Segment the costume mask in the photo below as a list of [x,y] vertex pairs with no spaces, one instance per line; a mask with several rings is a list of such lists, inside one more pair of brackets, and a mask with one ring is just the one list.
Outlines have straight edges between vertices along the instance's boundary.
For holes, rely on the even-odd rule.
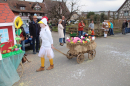
[[40,27],[43,28],[45,27],[45,24],[40,24]]

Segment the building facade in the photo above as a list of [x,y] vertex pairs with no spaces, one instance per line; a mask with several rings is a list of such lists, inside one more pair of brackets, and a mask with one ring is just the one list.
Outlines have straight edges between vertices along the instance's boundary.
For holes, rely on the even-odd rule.
[[116,15],[118,15],[118,19],[123,20],[123,19],[130,20],[130,0],[126,0],[123,4],[117,11]]
[[46,8],[44,3],[35,2],[31,2],[23,0],[24,1],[14,0],[0,0],[0,3],[8,3],[8,4],[10,8],[13,12],[15,15],[16,17],[17,15],[21,16],[22,20],[28,22],[30,21],[31,17],[29,16],[34,16],[32,15],[37,14],[38,19],[39,18],[43,18],[41,17],[47,14]]
[[79,16],[77,13],[73,13],[73,14],[70,19],[71,20],[76,20],[80,17]]

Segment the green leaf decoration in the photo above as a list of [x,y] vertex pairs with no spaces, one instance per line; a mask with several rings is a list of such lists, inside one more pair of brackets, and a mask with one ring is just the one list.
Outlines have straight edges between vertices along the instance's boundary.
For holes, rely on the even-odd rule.
[[15,40],[22,40],[18,37],[16,37]]
[[19,48],[23,45],[21,45],[19,43],[18,48]]
[[12,49],[14,47],[10,47],[7,49]]
[[18,44],[13,45],[16,46],[18,46]]
[[16,44],[17,48],[19,48],[23,45],[20,44]]
[[18,46],[14,45],[13,48],[16,48]]
[[22,31],[23,30],[19,29],[16,31],[16,35],[20,36],[20,35]]
[[1,45],[1,41],[0,43]]
[[10,49],[13,50],[14,50],[14,48]]
[[2,44],[0,47],[2,47],[6,44]]

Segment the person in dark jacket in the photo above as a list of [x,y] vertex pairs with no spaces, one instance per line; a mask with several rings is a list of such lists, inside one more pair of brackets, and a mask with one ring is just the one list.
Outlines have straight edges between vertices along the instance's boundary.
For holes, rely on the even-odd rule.
[[[25,41],[27,38],[26,32],[25,31],[23,27],[20,28],[22,32],[21,32],[20,36],[21,40],[21,46],[22,44],[21,48],[24,52],[25,50]],[[23,56],[22,61],[22,63],[26,62],[26,60]],[[26,52],[24,55],[25,56],[27,56]]]
[[63,30],[64,34],[63,42],[66,43],[65,40],[66,28],[67,23],[64,16],[62,16],[62,23],[61,23],[64,28]]
[[[30,22],[29,27],[30,36],[31,36],[33,43],[33,54],[36,54],[37,51],[38,54],[39,50],[38,47],[39,49],[39,38],[40,30],[40,26],[37,22],[37,16],[33,16],[33,20],[34,21]],[[35,40],[36,41],[36,52],[35,50]]]
[[50,19],[48,19],[48,23],[47,23],[52,33],[52,25]]
[[125,20],[122,25],[122,34],[125,34],[126,22]]
[[126,27],[128,27],[128,23],[126,19],[125,23]]
[[25,50],[25,45],[26,35],[25,31],[23,27],[20,28],[22,31],[20,35],[21,39],[21,43],[22,47],[21,47],[24,52]]

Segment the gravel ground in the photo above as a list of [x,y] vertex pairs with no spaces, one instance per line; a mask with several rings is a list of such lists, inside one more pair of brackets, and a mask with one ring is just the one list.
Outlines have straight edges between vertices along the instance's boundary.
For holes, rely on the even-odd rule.
[[[130,40],[130,34],[125,35],[119,34],[117,34],[113,36],[109,36],[108,38],[99,37],[101,38],[96,38],[97,47],[96,50],[96,57],[92,60],[87,60],[80,64],[77,63],[76,58],[76,57],[70,60],[67,59],[66,56],[65,56],[54,50],[55,55],[54,62],[55,68],[52,70],[47,71],[47,70],[40,72],[36,72],[36,68],[37,70],[40,66],[40,59],[38,56],[38,54],[34,55],[32,54],[32,50],[28,51],[27,52],[28,56],[26,57],[32,62],[30,63],[26,62],[24,65],[24,73],[20,80],[12,86],[130,86]],[[67,50],[66,45],[62,46],[59,45],[58,38],[58,33],[56,32],[52,32],[54,43],[55,48],[56,48],[65,53],[67,53],[68,49]],[[46,59],[45,67],[47,68],[49,65],[49,61],[47,60]],[[88,56],[89,55],[85,54],[85,57],[88,58]]]

